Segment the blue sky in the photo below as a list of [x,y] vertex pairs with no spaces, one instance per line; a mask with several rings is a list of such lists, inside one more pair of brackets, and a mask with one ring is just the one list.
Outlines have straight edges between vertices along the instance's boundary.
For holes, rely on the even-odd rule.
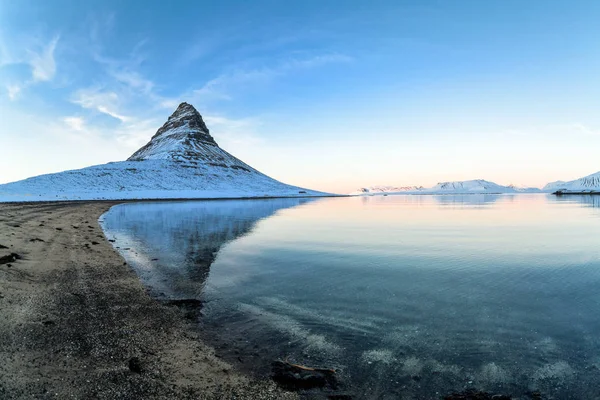
[[289,1],[51,1],[0,0],[0,141],[4,150],[0,162],[0,183],[35,175],[121,160],[146,143],[181,101],[191,102],[200,111],[220,146],[260,170],[285,182],[323,190],[346,192],[365,185],[432,185],[440,181],[484,178],[503,184],[541,186],[549,181],[574,179],[600,170],[596,152],[600,147],[600,24],[600,2],[594,1]]

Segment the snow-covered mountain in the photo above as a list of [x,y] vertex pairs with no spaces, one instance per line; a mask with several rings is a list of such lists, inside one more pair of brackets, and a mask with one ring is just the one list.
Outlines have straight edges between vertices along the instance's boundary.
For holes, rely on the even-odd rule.
[[76,170],[38,176],[16,182],[0,185],[0,201],[92,200],[103,199],[217,198],[318,196],[327,194],[285,184],[268,177],[220,148],[209,132],[201,116],[192,105],[183,102],[145,146],[136,151],[127,161],[109,163]]
[[358,195],[381,194],[389,194],[411,192],[415,192],[425,189],[421,186],[404,186],[400,187],[392,186],[373,186],[369,187],[361,188],[349,194],[354,195]]
[[495,183],[481,179],[474,180],[451,182],[440,182],[428,191],[444,193],[516,193],[515,187],[499,185]]
[[518,193],[542,193],[542,190],[538,188],[530,187],[519,187],[512,185],[507,186],[511,188],[512,188]]
[[520,188],[513,185],[508,186],[504,186],[488,181],[481,179],[476,180],[445,182],[441,182],[430,188],[425,188],[421,186],[396,187],[390,186],[379,186],[363,188],[350,194],[353,195],[366,195],[389,194],[492,194],[515,193],[537,193],[542,191],[536,188]]
[[566,182],[564,181],[559,181],[548,183],[542,190],[546,192],[554,192],[559,191],[563,193],[600,193],[600,171],[576,180]]

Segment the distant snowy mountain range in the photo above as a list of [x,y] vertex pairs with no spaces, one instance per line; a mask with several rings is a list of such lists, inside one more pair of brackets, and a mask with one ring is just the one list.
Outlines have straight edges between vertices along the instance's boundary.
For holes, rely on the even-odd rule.
[[190,104],[182,103],[145,146],[136,151],[127,161],[109,163],[76,170],[38,176],[16,182],[0,185],[0,201],[41,201],[64,200],[196,198],[290,197],[321,196],[327,194],[284,184],[263,174],[220,148],[210,133],[198,111]]
[[475,180],[448,182],[442,182],[430,188],[425,188],[421,186],[408,186],[404,187],[386,186],[377,186],[362,188],[349,194],[351,195],[405,194],[493,194],[516,193],[552,193],[559,192],[564,194],[575,193],[600,193],[600,171],[588,176],[575,180],[566,182],[560,181],[549,183],[541,189],[535,188],[521,188],[513,185],[505,186],[481,179]]
[[445,182],[441,182],[430,188],[425,188],[421,186],[394,187],[392,186],[378,186],[363,188],[351,193],[351,195],[366,195],[389,194],[491,194],[514,193],[538,193],[542,190],[535,188],[520,188],[513,186],[504,186],[488,181],[481,179],[476,180]]

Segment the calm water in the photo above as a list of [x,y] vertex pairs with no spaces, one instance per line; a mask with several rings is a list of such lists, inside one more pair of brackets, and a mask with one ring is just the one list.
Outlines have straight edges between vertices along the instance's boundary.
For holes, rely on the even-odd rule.
[[542,195],[466,196],[398,196],[353,198],[133,203],[113,207],[103,218],[105,231],[157,298],[197,298],[206,302],[199,322],[205,337],[227,359],[235,362],[240,369],[267,375],[271,359],[287,358],[301,364],[338,368],[343,392],[362,398],[429,399],[467,388],[512,394],[516,398],[528,399],[527,391],[539,390],[545,399],[600,399],[600,197],[558,197]]

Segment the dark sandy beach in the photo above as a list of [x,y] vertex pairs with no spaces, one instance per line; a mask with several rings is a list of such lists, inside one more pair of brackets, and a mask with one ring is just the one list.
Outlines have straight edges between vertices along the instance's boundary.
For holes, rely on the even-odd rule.
[[218,358],[212,349],[201,342],[180,308],[159,303],[150,297],[134,273],[105,238],[97,221],[100,215],[117,202],[79,202],[75,203],[0,204],[0,257],[10,256],[0,260],[0,399],[46,398],[105,399],[229,399],[278,399],[295,398],[294,394],[280,391],[271,381],[254,381],[234,371],[231,366]]

